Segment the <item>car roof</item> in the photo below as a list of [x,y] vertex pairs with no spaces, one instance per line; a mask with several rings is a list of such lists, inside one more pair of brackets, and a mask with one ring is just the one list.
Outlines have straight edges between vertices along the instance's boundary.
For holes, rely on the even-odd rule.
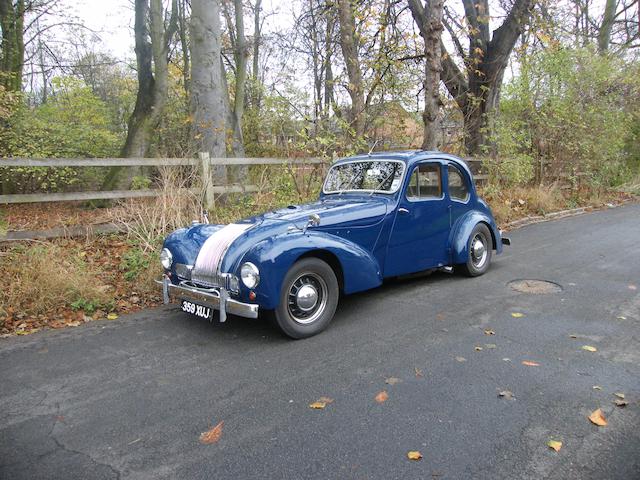
[[373,152],[369,154],[363,154],[339,159],[333,164],[338,164],[361,160],[381,160],[385,159],[402,161],[406,163],[409,169],[417,162],[430,159],[439,160],[446,160],[454,163],[467,173],[467,175],[472,179],[472,174],[466,162],[462,159],[454,155],[438,151],[414,150],[405,150],[403,151],[387,151]]

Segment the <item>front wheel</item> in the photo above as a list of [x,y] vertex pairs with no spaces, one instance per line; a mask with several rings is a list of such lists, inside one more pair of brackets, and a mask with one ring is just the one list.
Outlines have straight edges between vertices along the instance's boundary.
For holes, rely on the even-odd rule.
[[480,223],[474,227],[469,237],[467,246],[468,254],[467,262],[459,266],[464,274],[471,277],[479,276],[485,273],[489,268],[492,256],[492,239],[491,234],[488,228],[485,224]]
[[324,330],[333,318],[337,306],[339,295],[339,290],[337,278],[331,267],[323,261],[317,258],[305,258],[295,263],[288,272],[283,281],[282,285],[279,305],[275,311],[275,320],[282,331],[287,335],[295,339],[310,337]]

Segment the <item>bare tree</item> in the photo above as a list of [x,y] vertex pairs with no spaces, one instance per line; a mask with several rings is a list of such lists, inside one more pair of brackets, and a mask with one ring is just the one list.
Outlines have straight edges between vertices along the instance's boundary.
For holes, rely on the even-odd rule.
[[[221,40],[220,9],[219,0],[192,0],[192,13],[190,22],[191,30],[191,108],[193,120],[193,143],[196,151],[207,152],[212,157],[224,157],[226,153],[225,130],[226,124],[223,98],[227,94],[223,87],[221,60]],[[224,168],[216,168],[216,178],[223,176]]]
[[[500,92],[509,57],[517,40],[529,18],[535,0],[515,0],[501,25],[491,33],[489,26],[490,21],[489,0],[462,0],[465,13],[469,46],[466,52],[450,23],[451,17],[443,16],[444,26],[451,35],[456,52],[461,56],[465,72],[460,69],[443,43],[441,43],[442,59],[442,80],[463,113],[465,126],[465,148],[469,154],[478,154],[487,143],[487,134],[489,130],[488,118],[499,106]],[[429,33],[426,29],[424,20],[417,23],[423,38],[428,37]]]
[[424,40],[425,68],[424,90],[425,104],[423,116],[424,124],[424,135],[422,148],[426,150],[432,150],[438,147],[439,116],[441,103],[440,96],[440,75],[442,70],[441,61],[441,36],[443,29],[442,19],[443,15],[443,0],[428,0],[423,8],[420,0],[409,0],[409,7],[415,22],[422,23],[419,29]]
[[347,90],[351,99],[351,108],[350,121],[356,138],[360,137],[364,134],[365,128],[365,95],[364,86],[358,53],[358,47],[356,33],[356,27],[354,13],[351,4],[351,0],[337,0],[339,22],[340,44],[346,67],[348,78],[348,83]]
[[127,137],[122,153],[122,157],[144,157],[148,155],[153,134],[160,122],[166,103],[168,87],[168,56],[170,43],[178,28],[178,15],[177,0],[172,0],[172,10],[166,29],[162,1],[161,0],[135,0],[135,46],[137,65],[138,87],[135,107],[130,119]]

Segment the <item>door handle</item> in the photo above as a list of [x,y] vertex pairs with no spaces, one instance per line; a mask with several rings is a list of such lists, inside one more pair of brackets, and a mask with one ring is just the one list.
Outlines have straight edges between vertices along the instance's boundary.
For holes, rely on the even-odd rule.
[[398,210],[399,213],[402,214],[408,214],[409,212],[410,211],[406,208],[402,207],[401,206]]

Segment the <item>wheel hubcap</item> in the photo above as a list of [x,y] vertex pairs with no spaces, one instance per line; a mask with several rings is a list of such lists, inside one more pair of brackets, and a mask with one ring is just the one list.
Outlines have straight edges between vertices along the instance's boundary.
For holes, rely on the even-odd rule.
[[482,268],[487,261],[488,253],[485,239],[483,235],[477,234],[473,239],[471,246],[471,258],[473,265],[477,268]]
[[288,312],[294,321],[303,325],[312,323],[322,316],[326,306],[327,300],[327,285],[323,278],[314,273],[303,273],[290,285],[287,301]]
[[316,289],[313,285],[309,284],[304,284],[298,291],[296,295],[296,301],[297,307],[303,311],[307,312],[311,310],[316,306],[318,299],[318,293]]

